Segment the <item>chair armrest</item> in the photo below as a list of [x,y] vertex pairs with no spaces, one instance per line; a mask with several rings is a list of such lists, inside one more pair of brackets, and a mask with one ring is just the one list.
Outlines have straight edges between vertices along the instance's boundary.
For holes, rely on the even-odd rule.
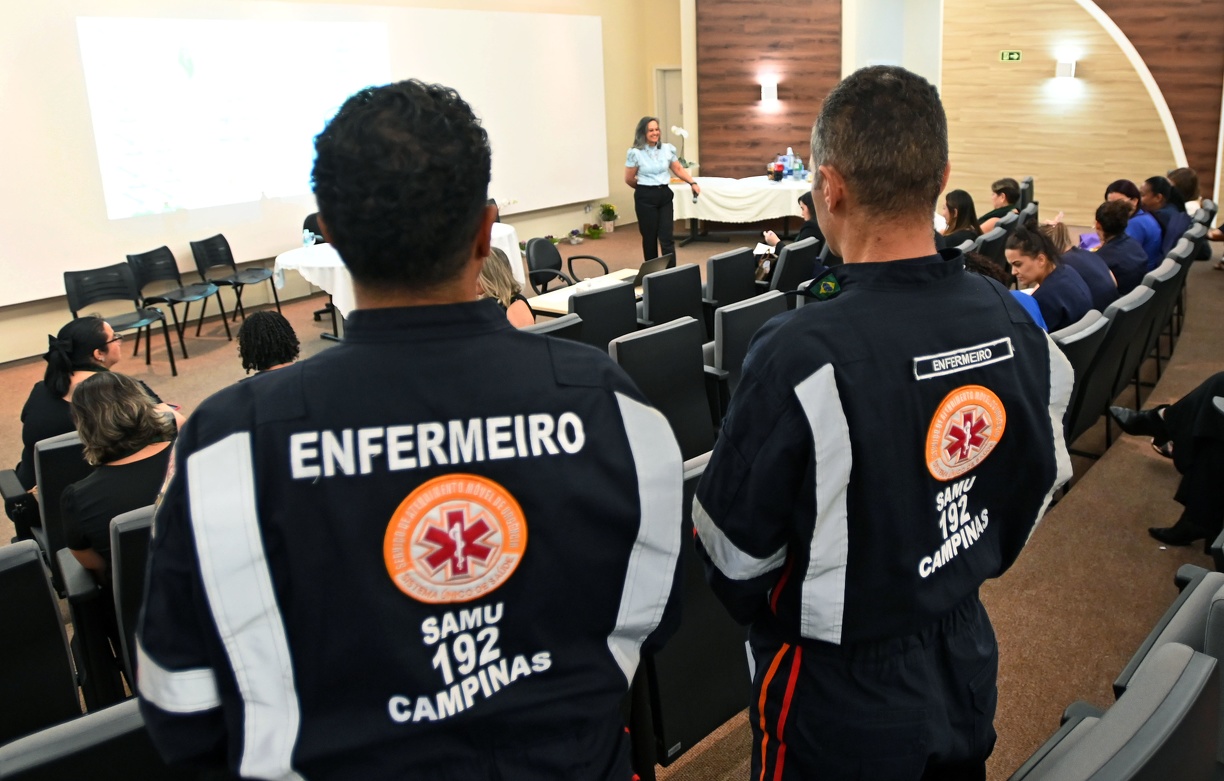
[[648,328],[654,326],[655,324],[653,321],[641,318],[637,318],[637,323],[639,328]]
[[[573,285],[573,280],[562,272],[554,269],[536,269],[528,271],[528,279],[534,288],[536,284],[535,279],[539,276],[543,275],[543,282],[546,286],[548,282],[555,278],[561,279],[564,285]],[[536,288],[537,292],[543,292],[543,290]]]
[[760,292],[767,292],[770,288],[770,281],[764,280],[755,280],[755,283]]
[[1224,531],[1209,545],[1209,552],[1213,559],[1214,563],[1214,567],[1217,572],[1224,572]]
[[1060,725],[1064,725],[1073,720],[1077,721],[1086,718],[1100,718],[1105,712],[1085,701],[1080,700],[1072,703],[1065,709],[1060,719]]
[[717,308],[719,304],[717,300],[709,298],[704,297],[701,299],[703,304],[710,307]]
[[704,365],[704,369],[706,374],[711,376],[720,381],[725,381],[729,376],[729,372],[709,365]]
[[70,549],[62,548],[56,552],[56,558],[63,578],[66,595],[71,604],[80,605],[97,599],[100,593],[100,588],[92,572],[84,567],[73,555]]
[[1174,585],[1180,591],[1184,590],[1186,587],[1197,580],[1201,580],[1208,572],[1206,569],[1192,564],[1183,564],[1176,572],[1174,578]]
[[20,498],[28,494],[26,490],[21,484],[16,475],[15,470],[7,469],[0,472],[0,497],[6,502]]
[[567,258],[568,267],[570,272],[570,276],[577,280],[578,276],[573,269],[573,261],[577,259],[583,259],[592,260],[598,263],[603,269],[604,276],[609,273],[609,268],[603,260],[595,256],[587,255],[574,255]]

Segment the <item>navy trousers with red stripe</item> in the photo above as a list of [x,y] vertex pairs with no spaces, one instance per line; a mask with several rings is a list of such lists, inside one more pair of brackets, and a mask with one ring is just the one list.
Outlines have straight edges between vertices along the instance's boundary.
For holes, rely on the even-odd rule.
[[984,608],[975,596],[939,623],[919,635],[850,647],[810,641],[794,644],[773,640],[754,630],[751,641],[756,664],[750,718],[754,736],[751,781],[870,779],[874,781],[985,780],[985,762],[995,743],[993,720],[997,699],[998,645]]

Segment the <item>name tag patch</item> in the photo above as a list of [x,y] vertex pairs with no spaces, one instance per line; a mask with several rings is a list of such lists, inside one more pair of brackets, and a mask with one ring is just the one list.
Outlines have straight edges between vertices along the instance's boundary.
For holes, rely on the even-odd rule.
[[998,340],[934,355],[915,357],[913,361],[914,375],[916,380],[923,380],[955,373],[978,367],[1009,360],[1015,356],[1010,336]]

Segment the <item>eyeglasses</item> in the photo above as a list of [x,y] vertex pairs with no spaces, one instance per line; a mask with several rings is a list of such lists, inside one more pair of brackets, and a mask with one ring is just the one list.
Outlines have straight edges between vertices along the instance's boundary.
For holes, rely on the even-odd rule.
[[103,344],[108,344],[121,341],[123,337],[121,333],[115,333],[112,339],[108,340]]

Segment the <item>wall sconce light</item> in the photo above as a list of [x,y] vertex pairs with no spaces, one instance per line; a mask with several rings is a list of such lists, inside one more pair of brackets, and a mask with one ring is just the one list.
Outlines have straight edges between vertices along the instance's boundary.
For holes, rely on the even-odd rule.
[[1059,60],[1056,65],[1056,78],[1064,78],[1075,79],[1076,64],[1076,60]]
[[766,103],[777,102],[778,98],[778,91],[777,93],[778,82],[776,78],[763,78],[761,82],[761,100]]

